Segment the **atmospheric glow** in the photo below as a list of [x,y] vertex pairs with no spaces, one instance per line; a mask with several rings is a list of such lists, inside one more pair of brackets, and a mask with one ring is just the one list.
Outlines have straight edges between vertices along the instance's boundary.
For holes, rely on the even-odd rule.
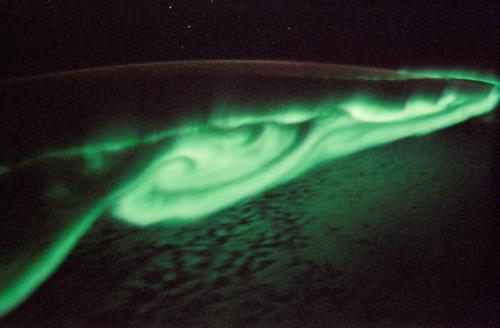
[[175,143],[160,155],[133,181],[114,206],[113,213],[116,217],[135,224],[142,225],[181,219],[197,219],[227,207],[243,199],[288,181],[324,162],[362,150],[410,136],[426,134],[461,122],[471,117],[483,114],[493,109],[499,100],[499,88],[492,88],[487,92],[469,92],[451,87],[441,93],[437,98],[416,94],[400,102],[387,102],[382,98],[361,92],[352,97],[345,99],[330,97],[317,104],[286,104],[265,110],[265,114],[254,114],[247,108],[228,108],[227,104],[215,110],[213,117],[204,128],[178,136]]
[[19,261],[16,266],[2,266],[2,272],[0,282],[0,286],[8,286],[0,291],[0,316],[6,313],[29,296],[33,291],[51,275],[64,260],[80,239],[89,229],[105,208],[103,201],[86,214],[79,220],[75,221],[74,225],[63,232],[59,236],[37,259],[26,259],[31,263],[25,263],[25,261]]

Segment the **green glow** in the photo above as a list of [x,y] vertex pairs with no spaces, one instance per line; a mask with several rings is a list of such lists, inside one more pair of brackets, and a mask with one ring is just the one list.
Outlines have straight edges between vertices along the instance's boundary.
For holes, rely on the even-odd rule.
[[242,106],[225,104],[216,109],[213,117],[204,128],[177,136],[175,144],[153,160],[151,165],[133,181],[113,208],[113,213],[116,217],[135,224],[142,225],[181,219],[197,219],[227,207],[243,199],[290,180],[324,162],[368,148],[411,136],[426,134],[461,122],[471,117],[483,114],[494,109],[499,99],[499,89],[491,87],[489,93],[467,91],[451,86],[436,97],[416,94],[404,100],[388,102],[381,97],[360,91],[346,98],[331,96],[318,103],[299,103],[281,104],[273,108],[259,109],[260,114]]
[[9,169],[7,167],[3,166],[0,165],[0,174],[3,174],[9,172]]
[[[131,137],[124,140],[105,141],[48,152],[27,158],[15,165],[0,166],[0,175],[47,159],[80,157],[84,159],[90,172],[100,172],[106,165],[106,155],[146,145],[167,144],[162,151],[150,160],[146,167],[129,181],[124,181],[113,191],[96,204],[85,214],[75,220],[75,224],[60,234],[42,254],[30,263],[22,263],[21,267],[2,267],[0,278],[0,316],[5,314],[25,299],[48,277],[52,274],[91,225],[108,208],[116,218],[138,225],[146,225],[161,222],[191,222],[232,205],[242,199],[256,195],[275,186],[286,182],[327,161],[359,151],[408,137],[426,134],[458,123],[493,110],[500,99],[500,87],[496,78],[465,72],[412,72],[402,71],[400,75],[365,79],[398,81],[421,79],[424,85],[428,79],[450,80],[449,87],[438,95],[420,93],[389,100],[382,94],[375,94],[363,89],[343,93],[335,90],[314,101],[301,99],[292,93],[286,101],[257,107],[236,101],[221,101],[212,110],[212,115],[207,122],[189,124],[140,137]],[[461,80],[482,82],[473,91],[459,88]],[[54,198],[65,191],[54,189]]]
[[76,220],[74,225],[59,234],[58,238],[36,259],[26,259],[31,263],[20,262],[13,266],[2,266],[0,286],[8,286],[0,291],[0,317],[5,314],[25,299],[43,282],[56,270],[83,235],[88,231],[94,222],[104,210],[106,202],[102,202],[92,209],[79,220]]
[[[152,144],[166,139],[190,132],[198,131],[199,127],[187,126],[149,135],[142,138],[132,137],[122,140],[107,141],[92,143],[82,146],[77,146],[66,149],[51,151],[32,157],[28,157],[16,165],[13,169],[17,169],[28,166],[41,161],[58,158],[72,158],[81,157],[85,159],[88,171],[98,171],[103,168],[104,155],[111,153],[118,153],[142,145]],[[6,167],[0,166],[0,174],[10,170]]]
[[441,69],[431,68],[429,69],[422,69],[418,70],[408,69],[404,69],[398,70],[401,74],[415,78],[423,78],[446,79],[457,79],[462,80],[477,81],[486,83],[494,85],[498,87],[500,86],[500,82],[497,77],[491,74],[484,72],[471,71],[467,70],[451,69]]

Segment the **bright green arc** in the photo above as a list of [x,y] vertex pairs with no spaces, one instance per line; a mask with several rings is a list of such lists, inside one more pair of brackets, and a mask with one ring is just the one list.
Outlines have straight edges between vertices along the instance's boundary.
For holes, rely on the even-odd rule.
[[[156,158],[151,163],[125,190],[115,204],[112,211],[116,217],[137,225],[146,225],[161,222],[198,219],[227,207],[241,200],[288,181],[324,162],[365,149],[415,135],[421,135],[459,123],[471,117],[483,114],[494,109],[499,100],[498,82],[490,93],[479,95],[450,88],[441,93],[438,99],[417,94],[399,103],[390,103],[360,91],[354,98],[339,100],[333,96],[315,104],[290,103],[270,108],[258,115],[252,109],[224,104],[215,109],[213,117],[209,122],[177,137],[175,143]],[[465,79],[473,79],[467,76],[449,73],[440,76]],[[419,77],[439,77],[439,74],[411,73]],[[473,81],[487,82],[474,75]]]
[[17,267],[10,267],[9,270],[2,272],[2,276],[7,276],[16,275],[15,281],[8,287],[0,291],[0,318],[14,307],[23,301],[41,284],[55,271],[84,234],[88,231],[105,208],[106,202],[102,201],[97,205],[72,226],[62,232],[54,242],[43,253],[36,261],[31,262],[23,272],[19,276]]
[[0,316],[4,315],[25,299],[48,277],[53,273],[83,235],[103,212],[109,209],[116,218],[141,226],[162,222],[167,223],[191,222],[228,207],[242,200],[284,183],[327,161],[410,136],[424,135],[494,110],[500,98],[500,85],[495,78],[464,72],[430,72],[401,73],[409,79],[428,78],[472,80],[490,84],[490,93],[464,92],[451,87],[443,92],[438,99],[418,94],[399,102],[389,102],[361,90],[347,99],[328,96],[316,103],[290,102],[255,112],[238,104],[223,103],[216,107],[210,120],[202,124],[189,124],[176,129],[153,134],[141,139],[132,139],[94,144],[49,152],[26,160],[14,167],[0,166],[0,174],[7,174],[17,168],[50,158],[82,157],[91,161],[89,168],[98,169],[106,153],[116,153],[146,144],[153,144],[167,139],[175,141],[130,181],[125,181],[97,204],[74,225],[60,235],[53,245],[7,288],[0,291]]

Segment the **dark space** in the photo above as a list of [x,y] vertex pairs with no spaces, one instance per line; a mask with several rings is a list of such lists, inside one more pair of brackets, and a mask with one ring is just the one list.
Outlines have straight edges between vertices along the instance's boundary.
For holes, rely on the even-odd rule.
[[2,77],[7,77],[99,66],[147,62],[205,59],[277,59],[330,62],[344,64],[392,68],[429,66],[498,69],[498,45],[500,41],[499,20],[500,4],[496,1],[420,1],[398,2],[386,0],[363,1],[359,0],[341,1],[314,0],[308,1],[222,1],[218,0],[180,1],[159,0],[153,1],[1,1],[1,40],[2,44],[1,71]]
[[[500,280],[496,231],[500,173],[500,129],[498,108],[486,129],[476,122],[464,124],[418,140],[400,142],[384,150],[382,157],[372,150],[354,156],[354,166],[347,160],[338,163],[341,174],[315,171],[298,182],[266,192],[260,197],[223,212],[220,225],[216,215],[199,226],[163,231],[127,227],[104,215],[61,267],[33,296],[0,321],[5,327],[227,327],[496,327],[500,305]],[[241,0],[43,1],[0,1],[0,80],[39,74],[114,65],[209,59],[244,59],[302,61],[386,68],[435,68],[468,69],[500,75],[500,1],[419,1],[363,0],[329,1]],[[323,191],[311,186],[330,186],[351,192],[357,184],[381,191],[379,197],[389,204],[387,211],[362,212],[361,207],[378,201],[368,197],[349,201],[347,213],[357,218],[354,227],[333,224],[323,229],[318,225],[321,209],[303,220],[307,199],[324,199]],[[328,240],[342,252],[360,255],[353,267],[344,270],[321,260],[321,254],[301,245],[309,243],[309,238],[322,245]],[[270,266],[281,269],[271,256],[291,259],[286,268],[294,277],[259,276],[258,284],[251,275]],[[433,164],[427,188],[434,188],[427,198],[417,185],[408,187],[425,165],[426,159]],[[380,160],[387,181],[360,182],[373,173],[367,166]],[[39,187],[30,184],[38,175],[20,177],[29,192]],[[250,246],[238,247],[248,229]],[[380,223],[383,215],[392,216],[389,228]],[[215,282],[202,276],[213,269]],[[330,238],[312,237],[319,230]],[[343,209],[336,209],[330,215],[344,215]],[[488,163],[481,162],[480,155],[488,154]],[[405,206],[412,209],[409,216],[400,209]],[[395,196],[390,196],[390,190],[403,190]],[[236,272],[231,271],[234,262],[239,262]],[[60,136],[69,135],[75,131],[63,131]],[[169,272],[175,272],[175,277],[167,279]],[[228,308],[217,313],[219,305]],[[303,258],[311,252],[311,260]],[[127,166],[127,159],[118,164]]]

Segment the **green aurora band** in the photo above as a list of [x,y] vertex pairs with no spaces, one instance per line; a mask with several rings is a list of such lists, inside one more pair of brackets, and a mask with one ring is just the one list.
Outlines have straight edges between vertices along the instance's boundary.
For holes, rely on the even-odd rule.
[[215,106],[207,122],[194,123],[139,138],[92,144],[44,153],[35,157],[26,159],[13,166],[0,165],[0,176],[50,158],[70,158],[79,157],[87,159],[90,170],[99,170],[105,154],[116,153],[143,145],[165,142],[165,149],[149,161],[145,168],[126,181],[98,202],[72,226],[65,230],[40,258],[30,264],[20,275],[15,267],[12,272],[2,271],[0,278],[0,316],[4,315],[24,300],[55,271],[81,237],[105,211],[110,210],[114,217],[132,224],[142,226],[156,223],[173,224],[193,222],[297,177],[325,162],[366,149],[408,137],[423,135],[448,127],[493,110],[500,99],[500,84],[495,78],[464,72],[430,71],[415,72],[401,71],[400,74],[408,79],[421,79],[462,80],[482,84],[481,92],[474,89],[469,92],[454,87],[454,82],[437,97],[417,93],[403,100],[387,101],[384,97],[360,90],[346,95],[335,94],[335,90],[318,102],[291,101],[255,111],[246,105],[225,101]]
[[[216,109],[213,117],[206,126],[196,127],[195,132],[179,135],[173,145],[157,158],[126,188],[113,207],[113,213],[116,217],[137,225],[145,225],[172,220],[195,220],[225,208],[243,199],[288,181],[327,161],[365,149],[415,135],[423,135],[461,122],[471,117],[483,114],[492,110],[499,100],[498,82],[495,88],[480,97],[475,93],[468,93],[452,88],[445,90],[438,99],[417,94],[402,102],[388,102],[374,96],[360,92],[354,97],[342,100],[333,97],[316,104],[293,103],[265,110],[261,115],[242,115],[237,113],[253,113],[251,109],[221,107]],[[447,75],[457,79],[457,73]]]

